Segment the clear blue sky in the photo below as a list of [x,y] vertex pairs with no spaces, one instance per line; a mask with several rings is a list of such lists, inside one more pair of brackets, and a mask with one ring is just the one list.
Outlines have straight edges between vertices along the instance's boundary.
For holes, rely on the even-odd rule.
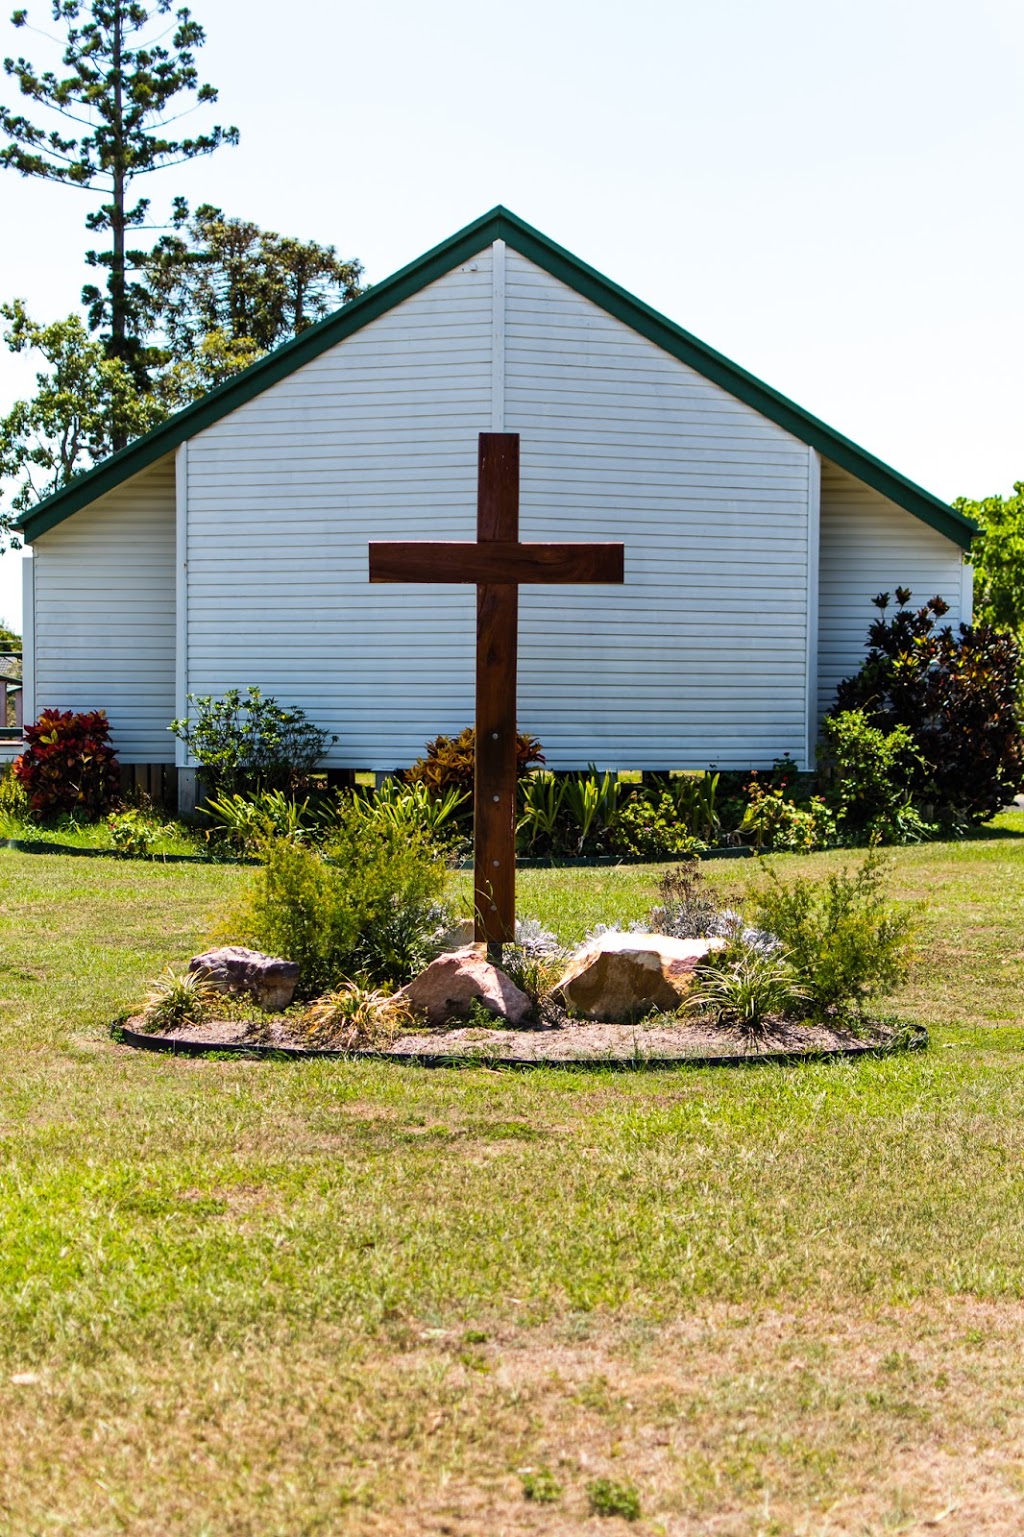
[[[192,0],[210,40],[200,55],[201,73],[222,91],[216,116],[241,128],[241,147],[147,182],[155,201],[179,191],[287,233],[334,243],[379,279],[500,201],[680,323],[930,489],[946,497],[1005,491],[1024,474],[1024,284],[1020,273],[1024,236],[1024,6],[1015,0],[632,0],[524,0],[512,8],[453,0],[437,8],[406,0],[358,9],[318,0],[264,1]],[[52,318],[73,308],[83,277],[85,195],[0,175],[0,295],[25,295],[35,316]],[[31,387],[30,367],[0,355],[0,409]],[[0,559],[0,612],[20,618],[16,556]],[[0,50],[44,60],[45,42],[0,23]],[[49,27],[49,0],[28,0],[30,21]]]

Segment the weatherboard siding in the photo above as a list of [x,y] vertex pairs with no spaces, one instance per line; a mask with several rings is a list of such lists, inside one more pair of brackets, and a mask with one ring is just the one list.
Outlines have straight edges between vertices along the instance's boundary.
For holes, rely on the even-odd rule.
[[35,627],[35,713],[47,708],[82,711],[104,708],[110,720],[114,747],[124,763],[173,763],[175,744],[167,728],[174,714],[175,635],[174,557],[175,489],[173,455],[169,455],[37,539],[34,545]]
[[340,738],[328,761],[340,765],[383,769],[412,761],[430,736],[473,719],[475,599],[472,589],[443,585],[389,586],[368,584],[369,539],[470,538],[475,536],[477,435],[491,426],[491,258],[486,252],[440,279],[190,440],[187,458],[188,688],[196,695],[254,684],[307,712],[310,718]]
[[[766,762],[786,751],[802,758],[806,733],[808,450],[798,441],[512,251],[508,251],[502,311],[496,318],[490,251],[448,274],[190,440],[187,458],[188,688],[196,695],[254,683],[295,705],[340,739],[329,762],[382,769],[409,763],[436,732],[456,730],[473,719],[475,603],[471,588],[368,585],[367,542],[373,539],[471,539],[475,532],[477,433],[497,425],[521,433],[523,538],[625,540],[625,586],[524,589],[521,598],[519,724],[540,736],[551,764],[649,767]],[[504,335],[504,368],[495,380],[495,338]]]
[[592,761],[611,767],[749,766],[788,752],[803,760],[807,733],[807,620],[810,459],[808,447],[512,250],[507,258],[505,426],[521,434],[523,538],[621,540],[626,548],[624,587],[526,588],[521,599],[519,715],[522,726],[540,737],[555,768]]
[[969,584],[964,584],[962,550],[912,515],[843,470],[822,461],[819,625],[818,706],[822,716],[832,705],[838,683],[856,671],[865,656],[867,629],[878,613],[871,600],[883,590],[892,594],[897,586],[910,587],[914,606],[938,594],[950,605],[948,624],[970,619]]

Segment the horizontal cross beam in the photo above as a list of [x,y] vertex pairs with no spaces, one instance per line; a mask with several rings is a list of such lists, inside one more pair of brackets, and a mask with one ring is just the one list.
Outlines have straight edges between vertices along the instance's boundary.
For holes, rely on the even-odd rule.
[[371,542],[369,553],[370,582],[424,582],[508,585],[524,584],[622,583],[624,579],[624,552],[621,544],[527,543],[492,541],[475,545],[464,542]]

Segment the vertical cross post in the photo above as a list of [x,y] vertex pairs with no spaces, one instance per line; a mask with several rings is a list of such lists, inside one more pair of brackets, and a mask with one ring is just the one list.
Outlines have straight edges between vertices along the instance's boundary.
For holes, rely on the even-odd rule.
[[[514,883],[515,864],[518,587],[514,582],[486,582],[478,584],[477,600],[474,908],[476,940],[486,942],[489,961],[500,966],[502,945],[514,938],[515,908]],[[479,439],[478,482],[478,543],[516,544],[519,537],[519,435],[482,432]]]
[[475,544],[440,542],[372,542],[369,547],[369,573],[371,582],[467,582],[477,586],[476,743],[474,790],[474,897],[476,941],[486,943],[489,961],[500,966],[502,945],[514,939],[515,891],[518,587],[522,583],[622,583],[624,575],[624,552],[622,544],[519,543],[519,436],[512,433],[481,433],[478,454],[478,532]]

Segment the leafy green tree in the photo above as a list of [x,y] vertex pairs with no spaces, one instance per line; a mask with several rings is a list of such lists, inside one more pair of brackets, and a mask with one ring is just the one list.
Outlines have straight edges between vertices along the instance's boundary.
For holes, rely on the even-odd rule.
[[207,337],[219,333],[234,343],[250,342],[259,354],[294,336],[359,293],[363,269],[359,260],[340,258],[335,247],[282,236],[243,219],[228,216],[212,205],[201,205],[189,220],[155,245],[146,268],[153,316],[163,331],[170,353],[178,360],[195,359]]
[[971,558],[975,573],[975,613],[978,621],[1024,634],[1024,481],[1017,481],[1009,497],[992,496],[979,501],[960,498],[954,503],[955,508],[979,524],[981,531],[972,543]]
[[89,336],[81,319],[74,315],[45,326],[31,320],[21,299],[10,304],[0,305],[0,314],[9,324],[3,337],[12,351],[38,350],[47,366],[36,374],[37,392],[32,400],[19,400],[0,422],[0,481],[16,482],[10,504],[0,512],[0,534],[9,531],[12,513],[23,511],[69,482],[76,475],[110,453],[117,438],[125,441],[150,429],[164,412],[156,398],[139,391],[128,363],[108,356],[102,342]]
[[[211,153],[225,143],[237,143],[238,129],[218,126],[191,137],[174,137],[167,129],[188,110],[182,98],[194,96],[197,104],[212,104],[218,97],[214,87],[199,82],[194,55],[206,36],[187,8],[174,11],[170,29],[157,30],[171,10],[172,0],[143,4],[136,0],[52,0],[52,17],[63,31],[62,69],[39,69],[24,57],[4,59],[4,68],[23,96],[46,113],[44,125],[0,104],[0,126],[9,141],[0,152],[0,165],[23,174],[100,194],[103,202],[86,217],[87,229],[110,236],[108,248],[86,253],[89,264],[107,270],[105,291],[91,284],[82,291],[91,330],[102,331],[107,357],[129,365],[143,385],[148,379],[143,340],[147,324],[148,290],[128,275],[142,262],[146,253],[127,249],[126,232],[146,224],[150,198],[133,199],[132,184],[140,177]],[[29,23],[26,9],[13,13],[13,26],[23,29]],[[120,423],[115,428],[115,447],[127,441]]]

